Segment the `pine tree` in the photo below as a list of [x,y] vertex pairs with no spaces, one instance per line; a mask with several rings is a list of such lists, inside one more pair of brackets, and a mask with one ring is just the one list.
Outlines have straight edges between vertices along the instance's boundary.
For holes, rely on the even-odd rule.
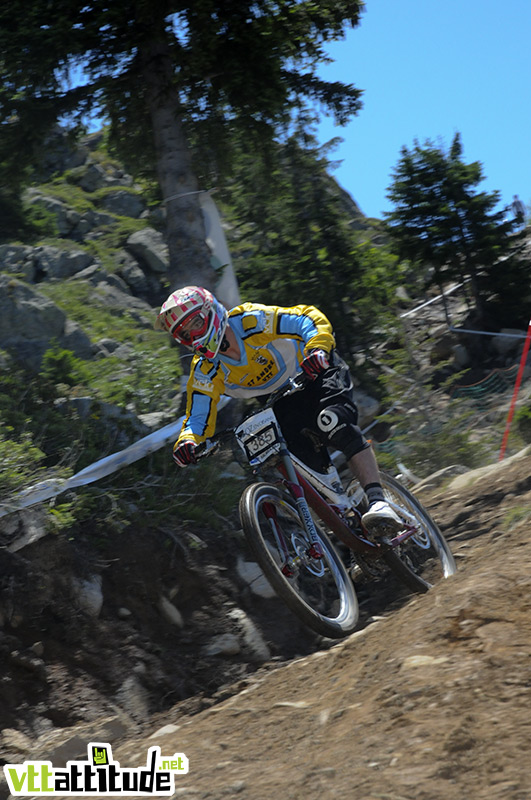
[[266,177],[251,154],[242,152],[236,162],[233,180],[219,196],[231,224],[230,246],[244,299],[287,305],[306,303],[318,306],[332,321],[339,349],[346,358],[372,338],[376,320],[393,304],[395,291],[399,281],[395,258],[382,247],[375,248],[368,242],[363,242],[344,203],[341,190],[329,173],[330,164],[327,157],[327,147],[322,148],[306,133],[304,147],[298,137],[291,137],[284,146],[279,145],[270,160],[270,169]]
[[428,140],[422,147],[416,140],[412,149],[404,147],[387,194],[396,207],[386,217],[396,253],[421,267],[433,269],[435,282],[441,287],[449,280],[469,282],[478,318],[485,319],[488,312],[492,313],[493,301],[506,306],[512,315],[518,314],[522,299],[530,290],[528,265],[521,260],[519,252],[521,237],[513,233],[515,225],[507,216],[507,209],[495,210],[499,202],[499,192],[479,192],[476,188],[484,178],[480,162],[466,163],[462,160],[461,138],[457,132],[448,152]]
[[[28,163],[33,145],[42,140],[42,133],[61,115],[72,122],[97,113],[109,119],[115,140],[122,149],[133,148],[136,161],[154,161],[162,198],[166,207],[171,283],[176,285],[192,281],[211,285],[214,280],[197,193],[213,179],[211,169],[230,159],[230,142],[233,137],[246,138],[256,156],[289,128],[295,115],[317,103],[342,124],[360,108],[359,91],[350,85],[320,81],[316,70],[325,57],[326,42],[342,37],[347,27],[358,24],[362,0],[252,0],[196,0],[186,3],[169,0],[92,0],[84,4],[73,0],[14,0],[0,9],[0,73],[4,87],[0,100],[3,119],[0,129],[0,165],[9,156],[9,174],[13,176],[19,163]],[[200,142],[208,156],[194,162],[189,141]],[[32,147],[18,148],[24,139]],[[71,79],[77,69],[81,82]]]

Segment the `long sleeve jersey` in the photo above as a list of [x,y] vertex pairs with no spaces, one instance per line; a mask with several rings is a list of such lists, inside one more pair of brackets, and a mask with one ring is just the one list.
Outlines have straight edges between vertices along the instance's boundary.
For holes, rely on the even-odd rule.
[[312,306],[300,305],[289,307],[268,306],[252,303],[245,303],[229,311],[229,323],[239,345],[240,357],[237,361],[220,353],[212,361],[200,356],[194,356],[187,386],[187,405],[186,414],[178,441],[189,440],[198,443],[213,435],[215,430],[218,402],[222,394],[242,398],[269,394],[284,385],[300,371],[300,364],[307,353],[313,349],[322,349],[329,353],[335,345],[331,324],[321,311]]

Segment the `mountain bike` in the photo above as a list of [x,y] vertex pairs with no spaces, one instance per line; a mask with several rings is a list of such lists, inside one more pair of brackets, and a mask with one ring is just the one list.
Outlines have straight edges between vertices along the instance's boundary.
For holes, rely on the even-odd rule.
[[[437,525],[419,501],[394,478],[382,472],[381,481],[386,499],[403,521],[403,530],[377,541],[363,527],[362,516],[368,504],[363,489],[355,479],[344,487],[336,467],[328,457],[322,472],[311,468],[289,450],[274,411],[274,405],[281,398],[304,388],[305,379],[298,376],[287,385],[271,395],[260,410],[254,411],[235,427],[222,431],[198,447],[198,458],[210,455],[232,438],[252,469],[256,480],[244,489],[239,504],[241,524],[252,553],[274,591],[305,625],[327,638],[341,638],[354,631],[358,622],[359,610],[353,577],[381,578],[391,571],[413,592],[426,592],[437,579],[450,577],[457,569],[449,547]],[[346,564],[348,554],[352,563]]]

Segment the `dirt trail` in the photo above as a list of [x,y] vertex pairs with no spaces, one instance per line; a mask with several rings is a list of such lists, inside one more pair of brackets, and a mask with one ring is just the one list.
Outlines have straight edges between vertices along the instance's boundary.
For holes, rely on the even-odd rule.
[[[161,718],[151,735],[116,747],[115,756],[124,764],[145,764],[146,748],[158,744],[164,755],[184,751],[190,760],[190,774],[178,777],[178,797],[205,798],[239,797],[243,800],[350,798],[361,800],[463,800],[466,796],[479,800],[526,800],[531,797],[531,719],[528,708],[531,689],[531,543],[528,531],[531,514],[531,458],[526,456],[488,472],[473,486],[455,488],[464,478],[426,500],[452,543],[459,567],[458,575],[423,596],[416,597],[330,649],[267,672],[261,671],[241,693],[193,717],[181,717],[178,708]],[[165,733],[163,725],[179,726]]]
[[[141,732],[108,728],[114,756],[124,766],[144,766],[148,747],[159,745],[164,756],[183,751],[190,760],[190,774],[176,777],[176,798],[269,800],[273,797],[303,800],[346,798],[360,800],[464,800],[530,800],[531,792],[529,695],[531,691],[531,538],[528,532],[531,515],[531,457],[530,453],[491,468],[456,478],[450,486],[421,495],[450,541],[458,563],[458,574],[425,595],[400,597],[377,618],[363,619],[366,627],[340,643],[288,663],[271,662],[225,692],[226,699],[192,716],[189,704],[182,703],[154,716]],[[49,751],[25,756],[49,758]]]

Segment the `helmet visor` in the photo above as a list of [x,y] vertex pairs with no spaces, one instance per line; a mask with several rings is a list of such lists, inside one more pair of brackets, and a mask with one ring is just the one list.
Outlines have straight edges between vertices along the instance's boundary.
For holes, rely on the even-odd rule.
[[208,314],[204,315],[201,309],[193,310],[172,327],[170,331],[171,335],[178,341],[186,346],[192,346],[195,341],[205,335],[207,330],[209,321]]

